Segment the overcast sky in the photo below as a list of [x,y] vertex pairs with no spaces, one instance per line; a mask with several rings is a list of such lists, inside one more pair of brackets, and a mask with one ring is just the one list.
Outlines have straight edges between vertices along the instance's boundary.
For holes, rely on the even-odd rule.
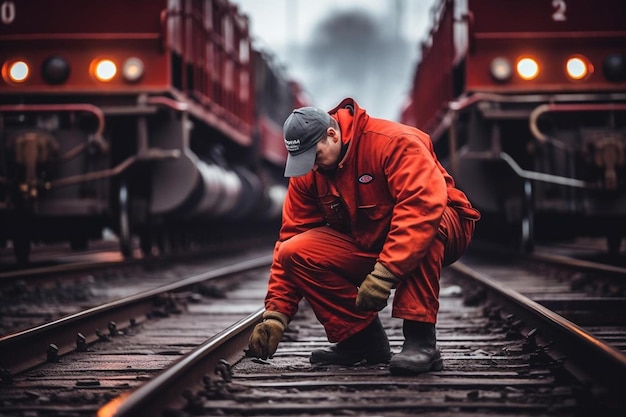
[[436,0],[232,0],[249,18],[255,45],[273,53],[278,62],[284,66],[286,73],[302,84],[315,105],[327,110],[335,106],[343,98],[349,96],[354,98],[373,116],[397,120],[403,103],[408,93],[419,49],[419,42],[423,40],[432,23],[431,9]]

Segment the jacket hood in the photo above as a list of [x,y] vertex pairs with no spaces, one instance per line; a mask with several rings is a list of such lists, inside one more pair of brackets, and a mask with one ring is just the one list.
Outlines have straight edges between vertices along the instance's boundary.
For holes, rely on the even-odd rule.
[[342,142],[346,143],[356,136],[360,135],[369,117],[365,109],[361,108],[353,98],[344,98],[337,106],[328,112],[340,123],[342,137]]

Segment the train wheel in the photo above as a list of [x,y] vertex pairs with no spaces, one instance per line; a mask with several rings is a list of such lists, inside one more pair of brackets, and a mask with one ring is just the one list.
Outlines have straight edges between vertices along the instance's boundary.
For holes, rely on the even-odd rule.
[[609,255],[612,257],[616,257],[619,255],[620,251],[622,238],[621,235],[617,234],[612,234],[607,237],[607,243]]
[[33,232],[36,227],[34,224],[34,219],[26,209],[22,208],[23,212],[19,212],[15,213],[15,217],[10,218],[8,226],[9,226],[11,232],[8,236],[12,236],[13,251],[17,263],[23,265],[29,263],[31,250],[31,241],[33,237]]
[[88,247],[88,239],[84,237],[75,237],[70,240],[70,248],[74,251],[84,251],[89,248]]
[[133,249],[132,246],[132,235],[130,225],[130,216],[128,192],[127,186],[124,182],[120,184],[118,198],[119,196],[119,230],[118,235],[121,254],[125,257],[131,257]]
[[160,227],[157,231],[156,242],[159,252],[159,256],[165,256],[171,254],[172,250],[170,243],[170,240],[168,232],[164,227]]
[[534,250],[535,237],[534,228],[534,212],[533,195],[532,184],[529,180],[525,180],[523,188],[523,205],[522,218],[520,224],[520,251],[528,253]]
[[13,243],[14,255],[16,259],[18,264],[27,264],[29,261],[30,252],[31,248],[31,243],[29,238],[25,237],[17,237],[13,239]]
[[140,248],[144,257],[148,257],[152,256],[153,240],[154,240],[150,228],[148,228],[142,232],[139,237],[140,241]]
[[184,238],[182,232],[178,230],[170,230],[168,237],[169,239],[169,244],[172,254],[181,254],[184,250]]

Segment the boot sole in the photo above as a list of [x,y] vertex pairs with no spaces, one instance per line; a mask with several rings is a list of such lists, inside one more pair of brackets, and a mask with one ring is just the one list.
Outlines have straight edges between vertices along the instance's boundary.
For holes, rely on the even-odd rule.
[[438,358],[433,361],[426,364],[418,365],[414,364],[409,361],[400,360],[392,361],[389,369],[391,374],[396,375],[413,375],[430,372],[431,371],[439,371],[443,369],[443,362],[442,358]]

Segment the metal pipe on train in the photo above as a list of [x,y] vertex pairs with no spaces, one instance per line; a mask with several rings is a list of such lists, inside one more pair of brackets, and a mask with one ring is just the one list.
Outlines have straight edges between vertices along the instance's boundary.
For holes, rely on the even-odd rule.
[[[286,191],[286,184],[272,184],[267,190],[257,175],[245,167],[225,168],[211,162],[202,160],[190,150],[186,150],[178,161],[162,161],[153,169],[152,186],[159,198],[152,199],[151,212],[155,215],[166,215],[172,213],[191,219],[224,219],[235,220],[255,218],[265,220],[277,219]],[[177,177],[176,181],[167,181],[173,175]],[[184,182],[186,186],[181,190],[181,184]],[[186,181],[180,180],[186,177]]]

